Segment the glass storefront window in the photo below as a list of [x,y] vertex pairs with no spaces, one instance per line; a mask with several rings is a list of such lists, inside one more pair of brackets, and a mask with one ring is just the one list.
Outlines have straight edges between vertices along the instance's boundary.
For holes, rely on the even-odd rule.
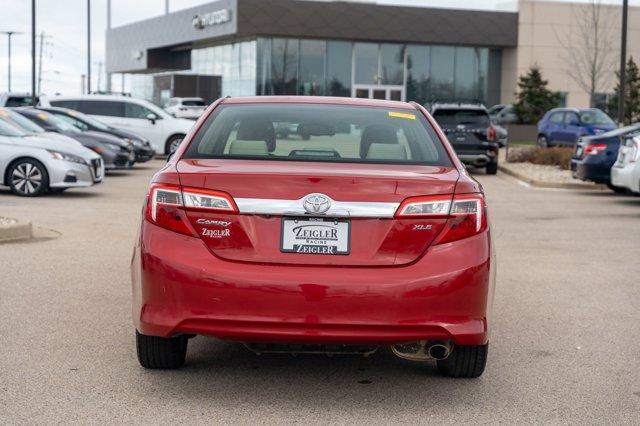
[[348,42],[334,41],[329,41],[327,44],[327,67],[326,78],[327,95],[332,96],[351,96],[352,62],[352,43]]
[[272,38],[271,57],[271,70],[273,93],[279,95],[297,95],[298,70],[298,40],[294,39],[286,39]]
[[355,65],[354,80],[355,84],[379,84],[378,66],[379,64],[378,57],[379,45],[374,43],[354,43],[354,63]]
[[[459,100],[474,100],[485,101],[488,91],[489,48],[367,43],[343,41],[273,38],[259,38],[255,40],[192,50],[192,73],[218,75],[222,76],[222,95],[287,95],[370,96],[400,97],[404,92],[376,86],[391,85],[404,86],[405,100],[426,104],[434,101]],[[148,93],[146,75],[135,80],[132,90],[142,95]],[[352,83],[370,87],[357,87],[360,92],[352,94]]]
[[404,85],[404,56],[405,46],[400,44],[380,44],[380,84],[391,85]]
[[424,104],[428,102],[430,98],[429,60],[430,50],[430,46],[411,45],[407,47],[406,72],[407,72],[406,83],[406,100]]
[[325,95],[325,66],[326,42],[313,40],[300,40],[300,81],[298,94],[303,95]]
[[458,100],[465,100],[469,101],[477,99],[478,91],[478,62],[476,56],[476,49],[469,47],[457,47],[455,55],[455,98]]
[[446,46],[432,46],[431,49],[430,67],[431,87],[431,102],[438,100],[452,100],[454,97],[455,48]]

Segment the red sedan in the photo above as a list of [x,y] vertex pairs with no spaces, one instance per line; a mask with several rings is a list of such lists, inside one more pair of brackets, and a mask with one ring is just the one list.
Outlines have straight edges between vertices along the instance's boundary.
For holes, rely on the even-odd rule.
[[484,370],[488,353],[489,321],[495,271],[486,205],[481,186],[468,175],[435,121],[419,104],[361,99],[309,97],[224,98],[211,105],[150,185],[132,261],[133,316],[136,329],[138,360],[146,368],[177,368],[184,364],[189,337],[204,335],[241,342],[255,352],[371,353],[382,346],[389,346],[398,357],[417,361],[436,360],[440,373],[454,377],[479,377]]

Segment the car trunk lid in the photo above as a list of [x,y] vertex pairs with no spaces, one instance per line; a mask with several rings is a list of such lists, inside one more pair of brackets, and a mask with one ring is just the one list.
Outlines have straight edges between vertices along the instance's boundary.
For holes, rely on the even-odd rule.
[[[446,200],[452,197],[460,173],[453,167],[407,165],[304,162],[282,161],[200,159],[180,160],[177,166],[182,186],[226,192],[234,199],[241,213],[236,214],[189,211],[188,216],[190,223],[213,254],[224,259],[235,261],[305,265],[384,266],[408,264],[421,256],[444,227],[447,218],[393,218],[397,206],[406,198],[419,195],[442,195]],[[305,198],[311,194],[318,194],[325,197],[331,206],[327,212],[314,213],[314,205],[304,206]],[[336,249],[334,254],[318,254],[317,248],[327,244]],[[301,235],[302,240],[288,241]]]

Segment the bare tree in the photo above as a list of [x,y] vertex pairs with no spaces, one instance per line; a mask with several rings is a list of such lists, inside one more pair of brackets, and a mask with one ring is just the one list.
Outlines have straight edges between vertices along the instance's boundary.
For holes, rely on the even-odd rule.
[[565,37],[560,37],[556,31],[556,38],[565,51],[564,59],[567,66],[567,72],[580,88],[589,94],[590,106],[593,107],[595,102],[595,94],[602,91],[612,78],[615,65],[615,56],[613,38],[613,29],[611,23],[615,22],[613,14],[613,8],[604,4],[602,0],[591,0],[587,3],[572,5],[572,12],[577,23],[577,33],[569,34]]

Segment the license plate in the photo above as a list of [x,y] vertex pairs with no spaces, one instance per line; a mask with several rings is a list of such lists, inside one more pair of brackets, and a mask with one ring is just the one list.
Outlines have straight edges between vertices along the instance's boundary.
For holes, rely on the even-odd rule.
[[283,218],[281,232],[281,252],[307,254],[341,255],[345,255],[349,254],[350,246],[350,221],[343,219],[307,218]]

